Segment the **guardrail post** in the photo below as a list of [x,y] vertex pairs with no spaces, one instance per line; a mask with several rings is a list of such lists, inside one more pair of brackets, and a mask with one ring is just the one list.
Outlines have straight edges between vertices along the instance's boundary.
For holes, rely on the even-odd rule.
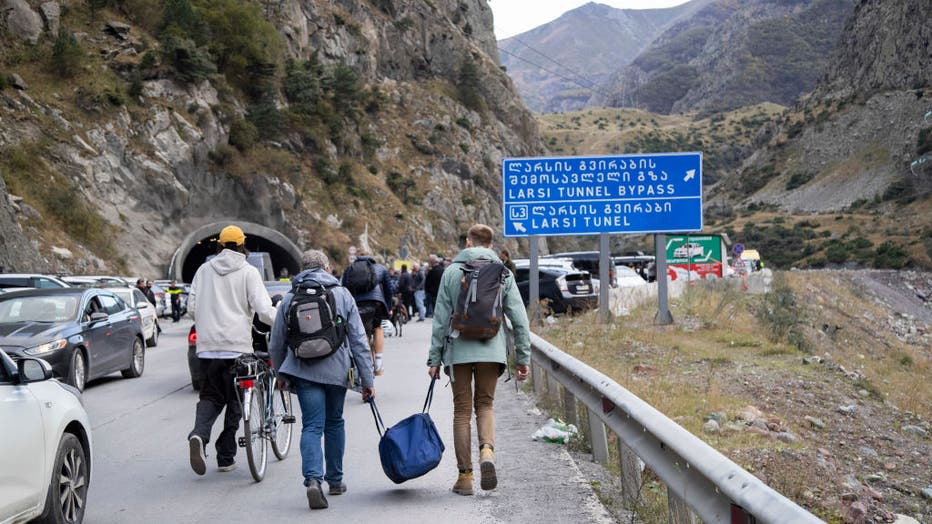
[[544,386],[543,371],[540,365],[532,360],[531,365],[531,372],[533,387],[535,395],[539,398],[542,394]]
[[589,429],[590,441],[592,450],[593,460],[602,464],[607,464],[609,456],[608,447],[607,436],[604,424],[601,419],[598,413],[590,409],[588,411]]
[[640,460],[634,452],[618,438],[618,447],[621,476],[622,497],[626,503],[631,503],[638,499],[641,488],[641,475]]
[[567,423],[572,424],[578,427],[578,419],[576,399],[574,395],[569,390],[564,387],[563,392],[564,415]]
[[670,490],[668,485],[667,489],[668,507],[668,521],[672,524],[697,524],[696,518],[686,503],[674,493]]
[[547,388],[548,398],[555,403],[559,403],[561,399],[560,396],[560,391],[561,387],[555,376],[551,372],[547,371]]

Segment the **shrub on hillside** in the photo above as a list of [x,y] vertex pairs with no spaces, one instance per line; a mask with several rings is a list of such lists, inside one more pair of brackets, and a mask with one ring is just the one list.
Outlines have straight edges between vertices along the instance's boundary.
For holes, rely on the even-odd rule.
[[192,39],[171,33],[163,36],[162,41],[162,50],[163,62],[171,66],[174,70],[178,79],[185,82],[196,83],[201,81],[216,73],[217,70],[206,49],[198,46]]
[[472,58],[466,58],[463,62],[459,71],[457,88],[460,100],[463,105],[473,110],[480,111],[482,107],[483,99],[482,95],[478,69]]
[[785,341],[802,351],[808,351],[810,346],[802,329],[805,319],[805,312],[803,308],[798,302],[793,291],[782,274],[776,273],[773,280],[771,292],[764,294],[754,311],[755,315],[764,328],[769,339],[776,342]]
[[62,27],[53,45],[51,60],[51,67],[53,72],[61,78],[69,78],[73,77],[80,72],[83,63],[86,56],[83,50],[71,32]]
[[909,261],[909,254],[904,248],[900,246],[888,241],[877,247],[873,259],[873,265],[877,268],[881,268],[902,269]]
[[258,140],[259,136],[258,132],[254,124],[241,117],[237,117],[231,122],[228,140],[229,145],[234,147],[241,151],[246,151],[253,147]]

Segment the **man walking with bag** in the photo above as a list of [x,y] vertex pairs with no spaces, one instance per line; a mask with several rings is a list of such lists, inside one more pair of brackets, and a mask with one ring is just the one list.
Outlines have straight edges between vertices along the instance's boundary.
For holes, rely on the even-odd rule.
[[493,404],[497,380],[507,367],[505,330],[500,328],[505,316],[512,322],[515,340],[517,380],[523,380],[527,377],[530,358],[530,334],[527,314],[513,275],[506,269],[492,249],[493,231],[488,225],[476,224],[467,231],[466,248],[458,254],[442,275],[435,306],[435,318],[428,361],[429,376],[439,378],[441,366],[451,376],[454,406],[454,446],[459,472],[453,491],[462,495],[474,495],[471,447],[471,419],[474,405],[477,425],[481,478],[480,485],[483,490],[490,490],[498,486],[494,460],[494,417]]
[[201,382],[194,429],[188,434],[191,468],[200,476],[206,473],[206,455],[204,449],[209,440],[212,426],[221,412],[225,410],[223,430],[216,441],[217,462],[219,470],[225,472],[235,470],[236,436],[242,415],[239,393],[234,384],[235,360],[240,355],[253,352],[251,329],[254,313],[264,322],[270,325],[275,315],[275,309],[257,269],[246,261],[245,235],[239,227],[231,225],[220,231],[217,256],[200,266],[193,279],[188,302],[197,324],[197,347],[196,354],[199,359]]
[[[348,489],[343,479],[343,456],[345,448],[343,409],[347,387],[354,387],[354,372],[361,377],[363,400],[367,401],[375,397],[374,379],[366,334],[353,297],[332,274],[328,258],[322,251],[308,250],[302,257],[303,271],[292,279],[293,288],[282,300],[272,328],[269,351],[274,367],[282,381],[297,394],[302,414],[302,430],[300,444],[304,484],[310,509],[323,509],[329,506],[320,483],[326,480],[330,495],[341,495]],[[321,437],[325,443],[321,451]]]

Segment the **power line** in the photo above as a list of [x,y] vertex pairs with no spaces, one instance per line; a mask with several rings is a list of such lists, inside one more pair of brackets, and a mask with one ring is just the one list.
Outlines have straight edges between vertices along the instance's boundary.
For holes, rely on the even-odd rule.
[[604,96],[612,100],[613,95],[600,91],[590,86],[584,85],[575,79],[571,78],[560,73],[552,70],[500,47],[499,46],[499,51],[538,68],[544,71],[563,79],[591,92]]
[[586,76],[574,70],[562,63],[540,51],[523,41],[517,37],[512,38],[526,47],[533,52],[561,67],[576,76],[583,79],[590,84],[593,89],[599,85]]

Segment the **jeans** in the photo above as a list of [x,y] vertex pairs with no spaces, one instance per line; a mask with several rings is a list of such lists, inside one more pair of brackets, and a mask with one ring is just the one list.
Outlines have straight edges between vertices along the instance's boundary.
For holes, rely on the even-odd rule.
[[199,360],[200,370],[200,385],[199,400],[197,404],[195,425],[189,436],[199,436],[205,445],[209,442],[213,424],[225,408],[225,416],[223,429],[216,442],[217,462],[220,467],[233,464],[237,449],[236,434],[239,428],[242,415],[242,408],[238,389],[233,381],[235,373],[235,359],[212,359],[204,358]]
[[454,445],[458,468],[462,471],[472,470],[471,447],[471,417],[474,405],[479,445],[491,445],[494,449],[494,417],[493,404],[496,387],[502,364],[492,362],[482,362],[453,365],[454,381],[452,385],[454,408],[453,424],[454,428]]
[[418,312],[418,318],[422,319],[426,318],[425,297],[425,290],[416,290],[414,294],[415,305]]
[[[302,457],[302,472],[306,483],[310,479],[325,480],[330,484],[342,481],[343,473],[342,469],[345,444],[345,436],[343,414],[346,387],[321,384],[296,377],[292,377],[302,414],[302,430],[300,442],[300,449]],[[322,451],[321,442],[322,436],[324,441]],[[324,461],[326,465],[326,474],[324,470]]]

